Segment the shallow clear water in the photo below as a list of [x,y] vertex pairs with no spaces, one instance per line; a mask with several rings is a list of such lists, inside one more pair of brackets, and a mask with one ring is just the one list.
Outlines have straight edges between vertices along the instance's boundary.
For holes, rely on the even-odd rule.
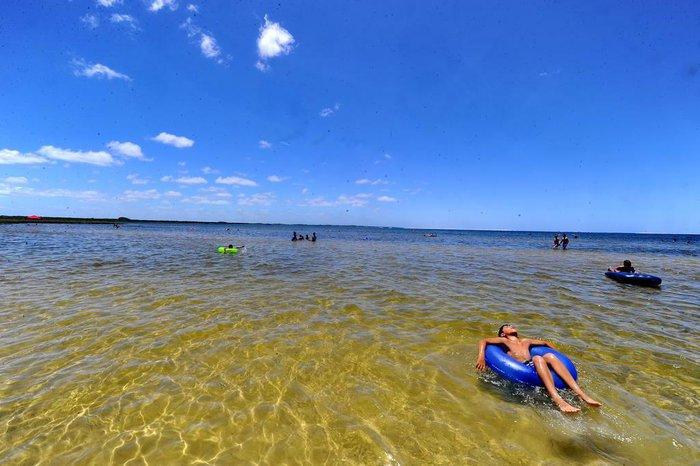
[[[440,232],[437,238],[425,238],[422,231],[370,228],[131,224],[119,229],[97,225],[0,225],[0,463],[164,464],[202,462],[214,464],[348,463],[365,464],[563,463],[696,464],[700,461],[699,422],[700,362],[700,238],[693,236],[579,234],[567,252],[549,250],[550,233]],[[502,322],[518,324],[521,334],[551,339],[577,363],[583,387],[606,405],[568,418],[555,410],[542,392],[509,384],[488,373],[473,371],[477,339],[492,335]],[[646,289],[617,284],[602,276],[607,266],[629,257],[638,269],[663,277],[662,289]],[[320,234],[318,243],[290,243],[289,238],[293,229]],[[236,256],[216,254],[216,245],[246,243],[246,253]]]

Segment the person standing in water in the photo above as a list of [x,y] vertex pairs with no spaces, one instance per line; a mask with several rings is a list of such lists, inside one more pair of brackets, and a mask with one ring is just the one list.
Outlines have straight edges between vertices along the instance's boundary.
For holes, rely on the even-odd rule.
[[314,231],[312,234],[311,240],[312,242],[316,242],[317,238],[316,234]]
[[569,242],[570,241],[566,234],[563,234],[563,237],[561,241],[562,249],[565,250],[567,249]]
[[560,244],[560,241],[558,233],[557,235],[556,233],[553,241],[553,245],[552,248],[554,249],[558,249]]
[[295,230],[293,233],[293,236],[291,240],[292,241],[294,242],[298,240],[297,233]]

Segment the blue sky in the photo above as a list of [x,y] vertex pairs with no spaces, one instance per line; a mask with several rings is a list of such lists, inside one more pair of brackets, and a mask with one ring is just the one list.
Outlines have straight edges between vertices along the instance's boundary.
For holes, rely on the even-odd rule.
[[695,2],[337,2],[260,2],[133,0],[7,1],[0,9],[0,213],[259,222],[357,224],[436,228],[535,229],[577,231],[700,232],[700,6]]

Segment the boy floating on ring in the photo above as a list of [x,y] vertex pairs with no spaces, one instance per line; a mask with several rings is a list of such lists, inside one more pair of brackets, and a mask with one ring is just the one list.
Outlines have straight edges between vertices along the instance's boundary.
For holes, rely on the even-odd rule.
[[603,404],[589,397],[579,386],[565,365],[553,354],[549,353],[542,356],[537,355],[533,357],[530,354],[530,345],[546,345],[554,349],[554,345],[547,341],[538,339],[518,338],[517,330],[513,325],[506,324],[501,326],[498,332],[498,337],[482,339],[479,343],[479,353],[477,358],[476,367],[479,371],[484,371],[486,366],[485,355],[485,349],[488,344],[503,345],[507,347],[509,356],[524,364],[535,368],[550,396],[560,410],[566,413],[574,413],[579,412],[580,408],[575,407],[566,402],[558,393],[549,369],[550,368],[587,404],[596,408]]

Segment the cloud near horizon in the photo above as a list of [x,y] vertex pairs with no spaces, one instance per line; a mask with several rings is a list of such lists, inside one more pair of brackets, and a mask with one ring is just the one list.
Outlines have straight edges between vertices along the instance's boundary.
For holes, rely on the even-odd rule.
[[373,185],[388,184],[388,181],[380,179],[370,180],[372,179],[363,178],[355,181],[355,184],[362,185]]
[[22,165],[47,163],[46,159],[35,154],[31,153],[22,153],[18,150],[6,149],[0,149],[0,165],[20,164]]
[[165,182],[175,182],[179,184],[188,185],[194,185],[207,184],[207,180],[205,178],[197,176],[196,177],[188,176],[184,176],[176,178],[168,175],[161,177],[160,181]]
[[76,151],[69,149],[60,148],[50,145],[46,145],[37,150],[38,154],[50,159],[73,163],[82,163],[103,166],[109,166],[121,163],[116,161],[109,152],[103,151]]
[[153,159],[147,159],[144,155],[140,146],[134,143],[130,142],[111,141],[105,146],[114,154],[119,155],[130,158],[135,158],[144,161],[150,161]]
[[156,136],[150,139],[164,144],[173,146],[177,148],[188,148],[194,145],[195,141],[186,137],[182,136],[178,136],[165,132],[161,132]]
[[233,185],[251,187],[259,186],[256,181],[236,176],[230,176],[228,177],[218,177],[215,181],[216,184]]

